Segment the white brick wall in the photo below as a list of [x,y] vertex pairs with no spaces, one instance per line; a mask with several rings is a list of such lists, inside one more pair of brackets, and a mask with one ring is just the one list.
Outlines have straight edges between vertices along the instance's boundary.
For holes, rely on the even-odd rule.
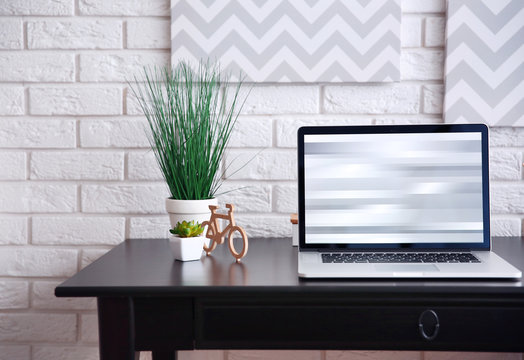
[[84,151],[78,152],[74,151],[68,152],[44,151],[42,152],[36,151],[31,154],[30,180],[123,180],[124,157],[124,153],[113,151],[109,152],[93,151],[88,152]]
[[445,24],[446,22],[445,17],[439,17],[427,17],[425,23],[426,23],[425,32],[424,42],[425,46],[430,47],[441,47],[445,45]]
[[30,82],[73,82],[75,74],[75,63],[73,54],[69,54],[35,51],[26,51],[20,52],[0,52],[0,81],[11,82],[19,82],[23,81]]
[[80,81],[85,82],[123,82],[134,79],[131,74],[139,74],[145,64],[155,65],[161,65],[169,62],[169,58],[168,54],[162,53],[125,52],[117,53],[107,53],[88,54],[80,55]]
[[47,20],[27,21],[27,40],[29,49],[116,49],[122,47],[122,21],[91,18],[78,18],[78,19],[58,21],[56,20]]
[[22,28],[23,22],[19,19],[4,19],[0,24],[0,32],[3,36],[0,40],[0,48],[5,49],[22,49],[23,45],[23,37]]
[[170,21],[162,19],[148,19],[140,18],[138,19],[131,19],[127,21],[127,49],[170,49]]
[[56,298],[54,295],[54,288],[61,283],[58,281],[34,281],[32,288],[32,305],[35,309],[56,310],[85,310],[87,309],[92,310],[96,309],[96,300],[93,298]]
[[29,113],[33,115],[115,115],[122,114],[122,92],[121,88],[112,86],[108,87],[95,86],[85,87],[70,86],[66,87],[35,87],[29,88]]
[[0,168],[0,180],[22,180],[26,179],[26,161],[27,155],[23,152],[16,152],[13,151],[9,152],[0,152],[0,164],[2,164],[2,168]]
[[45,118],[19,117],[15,118],[9,117],[2,117],[0,120],[0,148],[72,148],[76,146],[76,124],[75,120],[62,118],[58,119],[53,117]]
[[[24,95],[22,87],[2,86],[0,89],[0,115],[20,115],[24,114]],[[2,60],[0,57],[0,64]]]
[[[324,91],[324,109],[326,113],[347,114],[415,114],[419,113],[420,107],[420,87],[417,85],[405,84],[389,84],[380,86],[364,85],[347,85],[325,86]],[[352,102],[347,100],[352,98]]]
[[86,360],[98,360],[98,352],[96,348],[90,347],[54,346],[35,346],[33,353],[33,358],[39,360],[75,360],[79,359]]
[[245,85],[240,94],[240,98],[243,99],[248,91],[250,91],[242,110],[242,114],[270,115],[273,114],[311,114],[318,113],[319,109],[319,98],[320,86],[302,85],[293,86],[289,85],[272,86],[264,85],[258,85],[250,88]]
[[46,245],[115,245],[123,241],[125,237],[125,217],[119,217],[52,217],[34,216],[32,222],[32,240],[33,244]]
[[[91,263],[125,238],[161,238],[167,235],[169,221],[164,212],[164,198],[167,192],[144,134],[144,118],[126,83],[144,65],[169,63],[169,0],[0,0],[0,360],[98,359],[96,305],[94,299],[56,299],[53,288],[70,275]],[[220,201],[236,203],[238,223],[246,228],[249,236],[291,236],[289,213],[296,211],[296,129],[302,125],[426,123],[442,122],[445,0],[402,0],[401,59],[401,82],[390,84],[276,84],[254,85],[235,129],[226,161],[237,160],[227,172],[228,178],[222,190],[240,189],[221,196]],[[524,216],[524,183],[523,178],[524,128],[492,128],[491,132],[492,226],[494,235],[521,235]],[[500,359],[501,354],[471,354],[402,352],[276,351],[182,351],[179,358],[187,360],[294,359],[443,359],[464,358]],[[253,161],[239,172],[233,173],[245,158]],[[522,359],[521,354],[506,354],[507,359]]]
[[3,295],[0,298],[0,309],[23,309],[29,307],[29,287],[27,281],[13,281],[9,280],[7,281],[0,281],[0,293]]
[[0,217],[0,229],[3,229],[0,232],[0,245],[7,245],[12,244],[23,245],[28,243],[27,238],[27,229],[28,229],[26,217],[18,216],[12,217],[14,216],[6,217]]
[[0,314],[0,341],[52,342],[67,342],[72,343],[76,340],[75,332],[77,324],[76,315],[72,314],[33,314],[10,313],[6,314]]
[[61,183],[47,183],[25,181],[21,182],[7,182],[0,187],[0,212],[11,213],[23,213],[52,212],[67,213],[76,211],[77,195],[77,188],[75,184]]
[[56,0],[52,1],[44,0],[33,0],[29,2],[25,0],[0,0],[0,15],[9,15],[20,16],[24,15],[57,16],[64,16],[73,15],[74,11],[73,0]]
[[20,247],[3,247],[0,256],[0,276],[26,277],[63,277],[73,275],[77,269],[77,250],[71,249],[66,249],[30,246]]
[[89,117],[80,119],[80,146],[84,148],[95,148],[99,147],[106,148],[147,148],[149,143],[145,135],[144,130],[146,123],[144,119],[132,117],[125,117],[105,118],[107,117],[93,118]]

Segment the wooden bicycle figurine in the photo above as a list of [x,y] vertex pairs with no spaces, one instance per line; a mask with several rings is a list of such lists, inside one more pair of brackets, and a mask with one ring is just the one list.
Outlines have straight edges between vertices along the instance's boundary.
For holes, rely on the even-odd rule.
[[[219,206],[210,205],[209,208],[211,211],[211,216],[209,221],[205,221],[200,225],[203,227],[207,226],[206,237],[212,240],[208,248],[205,244],[204,246],[204,250],[208,256],[217,246],[223,244],[226,236],[228,239],[229,250],[238,263],[246,254],[248,250],[248,238],[243,228],[236,225],[233,214],[234,210],[234,206],[231,204],[226,204],[226,208],[228,208],[228,214],[215,213]],[[239,253],[235,248],[233,240],[233,235],[235,231],[239,233],[242,239],[242,248]],[[229,221],[229,223],[222,231],[220,227],[219,219],[223,219]]]

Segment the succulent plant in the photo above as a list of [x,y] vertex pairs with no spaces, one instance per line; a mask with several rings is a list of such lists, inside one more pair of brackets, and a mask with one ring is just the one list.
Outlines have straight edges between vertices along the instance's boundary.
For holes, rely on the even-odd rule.
[[177,222],[176,226],[172,229],[169,230],[173,234],[178,235],[181,237],[195,237],[199,236],[203,231],[204,229],[199,222],[196,223],[196,225],[194,221],[186,222],[188,221],[184,221],[180,222]]

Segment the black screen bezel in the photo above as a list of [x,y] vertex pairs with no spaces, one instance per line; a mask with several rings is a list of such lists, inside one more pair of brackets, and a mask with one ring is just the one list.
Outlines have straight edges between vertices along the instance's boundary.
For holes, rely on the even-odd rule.
[[[490,219],[489,196],[489,160],[488,127],[484,124],[431,124],[429,125],[386,125],[374,126],[370,125],[348,126],[307,126],[299,128],[297,132],[298,138],[297,144],[298,160],[298,223],[299,245],[301,249],[308,250],[365,250],[375,249],[388,250],[434,250],[438,249],[449,250],[453,249],[462,250],[490,250]],[[441,132],[472,132],[481,133],[482,159],[482,186],[483,208],[483,243],[432,243],[408,244],[306,244],[305,239],[305,187],[304,164],[304,135],[345,134],[374,134],[403,133],[437,133]]]

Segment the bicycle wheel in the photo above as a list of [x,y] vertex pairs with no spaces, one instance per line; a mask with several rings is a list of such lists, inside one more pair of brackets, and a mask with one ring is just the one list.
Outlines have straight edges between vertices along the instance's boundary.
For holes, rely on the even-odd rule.
[[216,248],[217,244],[215,240],[216,228],[215,230],[214,224],[209,222],[210,221],[204,221],[201,225],[204,229],[207,225],[206,237],[210,239],[211,241],[209,247],[204,244],[203,248],[207,255],[209,256],[212,251]]
[[[245,232],[241,227],[237,226],[233,226],[230,230],[228,236],[228,243],[231,254],[235,257],[237,262],[239,262],[241,258],[243,258],[246,254],[248,250],[248,240],[247,236]],[[242,239],[242,248],[240,252],[235,249],[234,242],[234,232],[239,232]]]

